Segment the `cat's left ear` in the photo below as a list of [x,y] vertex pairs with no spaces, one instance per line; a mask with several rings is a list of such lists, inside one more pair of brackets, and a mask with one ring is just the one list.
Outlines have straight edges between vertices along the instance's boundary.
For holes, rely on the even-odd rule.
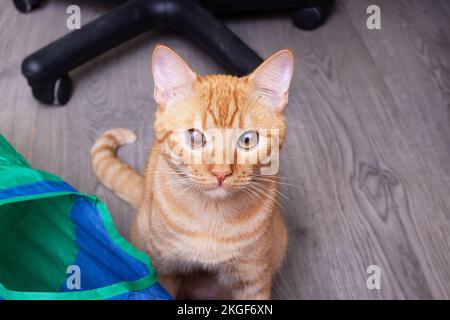
[[256,92],[263,97],[267,99],[273,111],[278,112],[282,112],[288,101],[288,92],[293,73],[294,57],[293,52],[287,49],[284,49],[277,52],[265,60],[254,72],[249,75],[249,79],[254,83]]

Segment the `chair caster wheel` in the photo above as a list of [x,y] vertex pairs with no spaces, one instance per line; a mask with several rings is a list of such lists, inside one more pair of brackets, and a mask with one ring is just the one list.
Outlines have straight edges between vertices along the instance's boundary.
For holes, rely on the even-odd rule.
[[311,30],[315,29],[321,25],[325,21],[327,12],[323,7],[317,6],[312,6],[310,7],[305,7],[297,10],[292,13],[291,17],[295,26],[300,29],[305,30]]
[[31,12],[33,10],[41,6],[41,4],[45,1],[43,0],[14,0],[14,3],[16,7],[20,12],[25,13]]
[[71,96],[72,90],[72,83],[71,79],[68,75],[64,75],[53,82],[48,84],[41,87],[33,87],[32,90],[33,96],[38,100],[43,103],[51,105],[65,105],[69,100]]

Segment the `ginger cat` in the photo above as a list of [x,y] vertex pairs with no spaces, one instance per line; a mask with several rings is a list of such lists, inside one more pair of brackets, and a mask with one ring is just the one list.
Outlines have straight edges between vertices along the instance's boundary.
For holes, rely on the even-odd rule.
[[[250,75],[243,77],[220,75],[198,76],[176,52],[164,46],[157,46],[153,52],[152,63],[154,82],[154,96],[158,106],[154,126],[156,136],[143,177],[115,156],[119,146],[135,142],[136,136],[128,129],[115,129],[102,134],[91,150],[93,168],[100,180],[137,210],[131,233],[132,243],[150,256],[163,286],[175,297],[216,298],[230,297],[217,292],[212,296],[199,296],[185,292],[196,287],[193,283],[194,275],[203,276],[203,272],[212,275],[221,288],[226,288],[233,299],[270,299],[273,275],[283,260],[287,243],[287,231],[278,207],[278,178],[276,173],[263,175],[262,170],[278,160],[274,150],[281,148],[285,139],[286,128],[283,112],[288,100],[288,91],[293,72],[293,54],[288,50],[281,50],[267,59]],[[271,154],[259,156],[263,147]],[[201,162],[192,161],[194,155],[201,156]],[[214,129],[217,135],[207,134],[208,129]],[[209,286],[213,287],[212,282],[203,280]],[[271,133],[263,134],[264,129]]]

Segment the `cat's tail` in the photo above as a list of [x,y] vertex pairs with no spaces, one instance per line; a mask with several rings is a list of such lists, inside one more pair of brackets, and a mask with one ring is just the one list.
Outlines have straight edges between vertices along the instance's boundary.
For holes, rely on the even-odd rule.
[[135,142],[136,136],[133,132],[127,129],[117,128],[105,132],[95,143],[91,150],[91,155],[92,165],[95,173],[101,182],[110,189],[114,191],[120,198],[130,203],[135,209],[140,206],[142,197],[144,181],[143,177],[129,165],[117,158],[116,152],[119,147],[125,144],[129,144]]

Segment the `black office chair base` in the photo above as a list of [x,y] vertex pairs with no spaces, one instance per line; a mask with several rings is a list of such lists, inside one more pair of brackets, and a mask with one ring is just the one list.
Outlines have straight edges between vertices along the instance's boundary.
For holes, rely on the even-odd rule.
[[[310,30],[316,28],[325,21],[334,0],[202,0],[123,0],[124,3],[97,19],[70,33],[27,57],[22,64],[22,73],[26,77],[36,99],[46,104],[63,105],[69,101],[72,89],[69,72],[114,47],[150,29],[157,28],[175,29],[185,34],[195,41],[207,51],[226,69],[232,74],[240,76],[250,73],[262,62],[261,57],[250,48],[218,19],[213,13],[218,14],[257,11],[290,10],[295,25],[300,28]],[[13,0],[19,10],[27,12],[40,5],[43,0]]]
[[308,7],[305,7],[292,12],[291,17],[294,25],[300,29],[305,30],[313,30],[320,26],[325,21],[327,16],[329,12],[329,8],[321,6],[312,6]]
[[38,87],[32,87],[32,94],[37,100],[46,104],[52,105],[59,106],[65,105],[70,99],[72,94],[72,82],[71,78],[67,75],[63,75],[57,79],[46,84],[42,85]]
[[44,0],[14,0],[14,3],[16,7],[20,12],[25,13],[31,12],[33,10],[39,7],[43,4]]

